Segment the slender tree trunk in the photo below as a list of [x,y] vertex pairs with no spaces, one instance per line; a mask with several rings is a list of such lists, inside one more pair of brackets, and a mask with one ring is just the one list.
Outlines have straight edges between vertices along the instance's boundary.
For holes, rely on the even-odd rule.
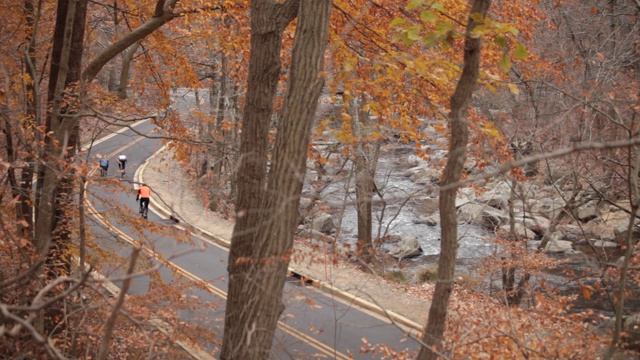
[[[294,43],[291,74],[282,117],[279,123],[268,186],[260,203],[244,203],[246,207],[238,209],[249,214],[270,214],[242,229],[236,223],[229,264],[230,280],[222,355],[222,359],[267,359],[279,317],[284,309],[281,298],[293,242],[293,235],[297,222],[297,211],[306,169],[306,155],[313,117],[323,82],[320,76],[327,41],[331,4],[330,0],[300,1],[299,20]],[[240,182],[239,199],[244,195],[246,183]],[[242,238],[235,235],[244,233],[252,234],[251,238]],[[261,15],[257,7],[252,13],[252,17]],[[252,61],[255,55],[253,51],[255,45],[252,38]],[[243,145],[247,135],[243,129]],[[239,245],[238,240],[250,242]],[[249,209],[263,209],[255,213]],[[263,134],[265,142],[268,134]],[[259,233],[250,230],[260,229]],[[261,166],[265,165],[263,158]],[[239,253],[238,248],[244,251]]]
[[[7,171],[7,179],[10,185],[12,194],[11,193],[12,198],[20,198],[20,188],[18,185],[16,173],[14,164],[16,160],[15,148],[13,138],[14,131],[11,123],[11,119],[7,116],[1,116],[4,121],[4,126],[2,130],[5,136],[5,140],[6,160],[11,164]],[[20,220],[23,218],[21,205],[18,201],[14,207],[17,219]],[[3,113],[7,113],[8,108],[4,103],[0,103],[0,110]]]
[[358,258],[368,265],[373,260],[374,254],[372,227],[372,205],[374,190],[374,172],[372,171],[374,158],[367,138],[370,133],[370,123],[369,114],[362,110],[365,100],[363,95],[362,101],[355,98],[351,100],[351,104],[348,108],[348,112],[351,117],[351,127],[354,135],[358,140],[355,157],[355,177],[356,199],[357,223],[357,237],[358,235],[357,248]]
[[219,93],[217,106],[216,121],[216,133],[220,135],[219,141],[216,144],[214,171],[218,177],[222,176],[223,168],[223,163],[226,153],[228,132],[224,127],[223,123],[225,118],[226,108],[225,104],[228,97],[227,88],[228,90],[227,81],[228,83],[227,72],[227,59],[225,54],[221,54],[220,59]]
[[[523,273],[516,287],[516,277],[517,267],[510,265],[502,267],[502,286],[505,297],[504,296],[505,301],[508,306],[516,306],[520,304],[526,292],[528,282],[530,278],[530,274],[527,269],[523,269]],[[509,203],[509,225],[510,229],[509,236],[509,241],[515,245],[519,240],[515,230],[516,225],[515,218],[514,204],[516,200],[516,192],[517,180],[512,179]],[[510,251],[510,259],[514,261],[517,257],[512,248]],[[503,263],[508,262],[507,258],[502,257]]]
[[464,61],[462,73],[450,102],[450,115],[451,137],[447,162],[442,179],[439,203],[441,218],[441,249],[438,267],[438,277],[423,339],[424,345],[420,350],[417,358],[421,360],[434,360],[438,358],[445,329],[447,312],[450,297],[453,287],[458,240],[457,233],[457,219],[455,201],[458,186],[450,185],[460,181],[466,157],[466,151],[469,133],[467,115],[469,104],[477,84],[481,54],[481,39],[472,37],[472,31],[486,15],[490,6],[491,0],[474,0],[467,26],[464,51]]
[[[237,144],[239,141],[238,129],[239,131],[238,120],[238,115],[240,112],[240,106],[239,102],[240,88],[236,83],[232,90],[232,94],[230,100],[230,110],[229,114],[230,120],[233,125],[232,129],[230,132],[228,142],[231,146],[230,151],[226,160],[227,169],[229,174],[234,174],[238,165],[239,153],[234,149],[237,149]],[[234,198],[237,193],[237,180],[232,176],[230,183],[229,197]]]
[[16,212],[18,223],[18,229],[19,235],[26,239],[33,240],[33,208],[32,189],[34,169],[34,158],[33,156],[35,149],[32,144],[37,132],[35,130],[39,124],[38,102],[39,96],[36,88],[37,80],[37,75],[35,51],[36,16],[38,16],[32,0],[26,0],[24,3],[25,20],[30,30],[26,38],[27,48],[24,55],[25,69],[25,106],[26,108],[25,119],[22,123],[25,134],[33,134],[34,138],[28,139],[24,139],[24,146],[30,149],[25,158],[26,165],[22,167],[19,189],[19,203],[20,209]]
[[356,198],[357,224],[357,232],[358,236],[357,245],[358,258],[368,265],[373,260],[374,254],[372,231],[372,212],[373,190],[373,181],[372,177],[365,154],[365,144],[358,145],[357,153],[355,157],[355,176]]

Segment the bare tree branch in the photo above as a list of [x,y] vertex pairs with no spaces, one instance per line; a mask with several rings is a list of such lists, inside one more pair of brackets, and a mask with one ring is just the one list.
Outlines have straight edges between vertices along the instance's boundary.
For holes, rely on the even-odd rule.
[[487,172],[476,176],[470,177],[467,180],[449,184],[440,188],[442,190],[457,187],[480,180],[490,178],[505,173],[510,170],[526,164],[548,159],[558,158],[575,152],[598,149],[609,149],[626,147],[640,145],[640,138],[632,138],[628,139],[608,142],[585,142],[577,143],[572,146],[545,153],[524,157],[518,160],[507,163],[499,166],[496,170]]
[[[101,343],[99,353],[97,358],[100,360],[105,360],[108,354],[108,350],[114,327],[120,308],[123,306],[126,295],[131,284],[131,278],[127,278],[124,282],[121,290],[116,301],[113,306],[113,309],[105,325],[103,339]],[[138,256],[142,248],[138,247],[133,249],[130,259],[129,266],[126,274],[131,275],[134,271]]]

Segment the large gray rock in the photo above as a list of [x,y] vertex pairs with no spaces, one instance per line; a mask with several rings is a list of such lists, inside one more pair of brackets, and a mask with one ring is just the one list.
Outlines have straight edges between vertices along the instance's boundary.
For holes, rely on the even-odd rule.
[[550,220],[540,216],[529,217],[525,215],[524,217],[516,217],[516,222],[524,223],[522,224],[529,229],[534,230],[539,233],[543,233],[549,228],[550,224]]
[[420,246],[418,238],[414,236],[404,236],[397,243],[393,244],[388,254],[398,259],[403,259],[415,257],[420,255],[424,252]]
[[482,225],[482,213],[485,207],[485,206],[469,202],[458,207],[457,211],[458,221],[467,223],[471,224]]
[[[627,219],[626,221],[622,221],[614,225],[613,231],[614,237],[616,242],[621,243],[626,243],[627,239],[628,227],[629,223]],[[631,239],[633,245],[637,244],[640,238],[640,224],[637,223],[633,225]]]
[[417,210],[420,215],[429,215],[433,214],[439,210],[439,198],[423,198],[421,199],[417,199],[416,202],[417,206]]
[[492,229],[509,223],[509,217],[506,211],[487,206],[484,206],[482,212],[482,224],[486,227]]
[[413,168],[428,166],[428,162],[422,158],[414,154],[409,154],[406,159],[406,163],[410,166],[415,167]]
[[310,208],[311,209],[312,208],[311,203],[312,205],[312,199],[308,197],[301,197],[300,199],[298,211],[299,211],[299,215],[303,218],[307,217]]
[[584,222],[589,221],[595,219],[598,215],[597,205],[598,205],[597,201],[590,201],[577,209],[576,216],[578,220]]
[[440,175],[440,171],[433,169],[429,167],[422,167],[411,176],[410,177],[411,181],[415,183],[424,185],[426,184],[437,183]]
[[627,339],[626,340],[627,343],[635,343],[637,344],[640,340],[640,313],[635,313],[624,318],[623,324],[624,330],[626,334]]
[[584,253],[588,255],[595,256],[601,260],[610,261],[617,259],[621,254],[621,247],[617,243],[609,241],[605,241],[597,239],[590,239],[588,240],[582,240],[577,242],[573,244],[573,248]]
[[422,170],[425,166],[421,165],[419,166],[415,166],[404,171],[403,175],[407,177],[411,177],[413,176]]
[[572,247],[573,243],[571,241],[559,240],[551,240],[547,245],[545,250],[549,253],[569,253],[573,252],[573,248]]
[[473,203],[472,198],[471,198],[467,196],[460,196],[455,199],[455,207],[458,209],[465,205]]
[[532,206],[531,211],[534,215],[539,215],[548,219],[552,219],[560,213],[565,204],[564,200],[560,198],[543,198],[538,201]]
[[329,234],[336,228],[333,218],[330,214],[320,212],[315,215],[311,221],[311,230],[322,233]]
[[584,237],[584,227],[574,224],[562,224],[557,227],[557,231],[561,234],[562,239],[569,241],[576,242],[582,240]]
[[499,184],[506,184],[503,182],[497,184],[494,188],[488,191],[484,192],[480,198],[480,202],[484,203],[490,206],[501,209],[507,209],[510,196],[510,189],[508,188],[505,189],[504,186]]
[[435,214],[428,216],[424,216],[414,219],[413,222],[415,224],[424,224],[428,226],[437,226],[439,223],[439,215]]
[[[521,223],[516,223],[514,227],[515,235],[519,238],[525,238],[530,239],[534,238],[536,234],[531,230],[527,228]],[[510,224],[506,224],[499,227],[500,230],[503,231],[508,234],[510,233]]]
[[489,206],[473,203],[467,203],[457,208],[458,222],[465,222],[471,224],[481,225],[492,229],[508,223],[508,216],[506,212]]

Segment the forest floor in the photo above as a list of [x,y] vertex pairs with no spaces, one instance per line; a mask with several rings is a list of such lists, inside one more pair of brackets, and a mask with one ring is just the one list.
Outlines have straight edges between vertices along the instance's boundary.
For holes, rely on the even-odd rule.
[[[410,284],[392,281],[378,275],[362,271],[353,263],[345,259],[331,261],[318,243],[302,240],[296,240],[294,253],[290,266],[291,272],[311,281],[313,285],[344,301],[363,307],[381,316],[387,317],[399,324],[416,332],[426,324],[434,284]],[[172,215],[180,220],[181,225],[206,238],[215,239],[218,244],[228,247],[233,228],[233,222],[216,213],[207,210],[203,200],[208,197],[197,193],[196,181],[189,170],[174,159],[171,150],[161,150],[139,170],[138,181],[144,181],[153,191],[151,207],[166,216]]]

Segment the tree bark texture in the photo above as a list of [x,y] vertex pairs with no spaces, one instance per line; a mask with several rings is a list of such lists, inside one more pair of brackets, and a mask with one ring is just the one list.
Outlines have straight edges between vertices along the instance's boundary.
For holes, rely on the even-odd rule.
[[214,160],[215,159],[214,171],[220,178],[223,174],[223,163],[225,160],[227,153],[227,148],[232,146],[225,140],[229,138],[229,131],[225,129],[224,123],[225,115],[227,112],[227,107],[226,105],[228,97],[228,79],[227,75],[228,71],[227,66],[227,58],[225,54],[220,54],[220,61],[219,92],[216,117],[215,129],[216,133],[221,134],[220,138],[216,143]]
[[[313,117],[323,84],[320,76],[327,42],[331,0],[300,1],[299,10],[299,20],[294,43],[289,84],[278,129],[266,191],[261,191],[264,181],[264,174],[254,174],[249,178],[239,178],[239,211],[244,212],[237,217],[242,221],[235,225],[229,262],[230,281],[225,322],[225,331],[221,359],[268,359],[278,320],[284,308],[281,300],[286,273],[291,253],[301,190],[306,170],[306,156]],[[266,167],[266,153],[261,152],[262,158],[256,159],[255,155],[249,156],[245,142],[253,139],[246,132],[246,126],[242,134],[241,162],[240,174],[246,175],[249,157],[260,165],[261,170]],[[266,53],[274,59],[279,53],[280,39],[275,46]],[[253,52],[259,45],[254,42],[253,37],[260,34],[253,33],[251,61],[260,61]],[[264,131],[260,136],[260,143],[266,145],[268,133]],[[252,9],[252,17],[265,15]],[[261,21],[252,22],[252,26],[259,25]],[[251,79],[258,80],[250,77],[249,92],[252,88]],[[264,126],[271,115],[267,114]],[[273,99],[270,95],[270,107]],[[254,180],[253,185],[248,180]]]
[[357,223],[357,252],[359,260],[367,264],[371,263],[374,253],[372,230],[372,206],[374,190],[374,172],[372,171],[374,158],[369,141],[365,139],[370,135],[371,131],[370,126],[371,126],[368,112],[362,110],[365,100],[363,95],[362,100],[355,98],[351,100],[351,103],[347,110],[351,117],[351,126],[353,134],[358,140],[355,152],[355,177],[356,199]]
[[[526,292],[530,276],[529,272],[525,269],[522,270],[523,273],[516,287],[516,273],[518,268],[514,266],[502,266],[502,286],[504,294],[504,299],[507,306],[518,306],[526,294]],[[513,244],[517,243],[520,239],[519,239],[515,229],[516,223],[514,207],[517,198],[516,189],[518,181],[512,178],[509,203],[509,241]],[[514,261],[517,257],[512,247],[510,257]],[[507,262],[506,258],[502,257],[503,264]]]
[[239,259],[253,257],[254,238],[258,232],[257,225],[264,214],[260,210],[266,179],[268,134],[281,67],[280,55],[282,35],[285,28],[297,15],[297,10],[289,17],[285,17],[282,7],[286,4],[278,4],[271,0],[253,0],[251,8],[251,52],[249,62],[248,86],[242,126],[239,164],[236,179],[238,195],[236,201],[236,219],[229,256],[229,273],[232,278]]
[[36,87],[38,81],[37,75],[35,49],[36,17],[34,3],[30,0],[25,0],[24,5],[25,20],[31,31],[26,36],[27,47],[24,56],[26,82],[26,107],[25,120],[22,125],[25,134],[33,133],[34,138],[24,140],[22,145],[31,149],[25,159],[27,165],[23,166],[21,173],[19,206],[22,208],[16,212],[16,217],[18,221],[18,227],[20,235],[24,238],[33,240],[33,223],[32,190],[34,169],[33,160],[33,144],[28,144],[29,140],[36,140],[35,136],[34,128],[39,125],[39,119],[38,102],[39,96]]
[[[458,186],[449,186],[460,180],[464,165],[469,134],[467,114],[470,101],[477,84],[481,54],[481,39],[472,37],[472,31],[479,23],[470,16],[467,25],[464,52],[464,61],[462,73],[450,102],[450,123],[451,137],[448,154],[448,158],[441,183],[442,188],[440,192],[439,205],[441,217],[441,249],[438,267],[438,277],[423,339],[424,346],[420,350],[417,359],[424,360],[436,360],[439,356],[446,323],[447,310],[453,286],[456,256],[458,247],[457,220],[455,201]],[[485,17],[490,6],[491,0],[474,0],[470,14],[479,14],[481,18]]]
[[46,139],[44,151],[42,157],[42,168],[39,174],[38,183],[41,188],[39,194],[35,232],[35,244],[38,251],[42,253],[48,249],[53,231],[55,227],[56,203],[58,196],[59,185],[63,175],[59,157],[65,155],[67,145],[75,146],[72,133],[77,127],[77,118],[62,116],[70,108],[64,104],[63,98],[64,90],[79,79],[84,35],[84,21],[86,17],[87,1],[59,0],[58,5],[58,14],[54,36],[48,97],[48,101],[51,109],[47,116],[45,127],[47,133],[51,132],[51,137]]

